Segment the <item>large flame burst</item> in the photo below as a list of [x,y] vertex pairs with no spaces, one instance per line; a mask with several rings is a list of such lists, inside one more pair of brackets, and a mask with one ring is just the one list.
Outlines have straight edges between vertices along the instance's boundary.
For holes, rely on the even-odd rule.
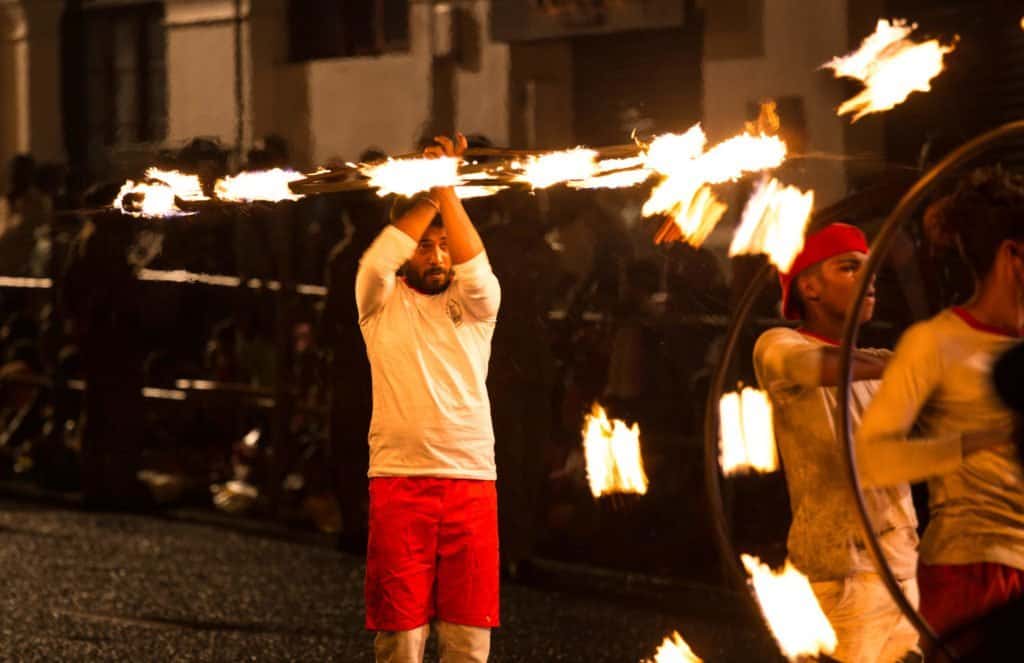
[[853,114],[852,121],[856,121],[868,114],[886,111],[902,103],[914,91],[929,92],[931,80],[944,70],[943,57],[954,50],[954,45],[943,45],[937,39],[916,43],[906,38],[918,27],[903,20],[890,21],[883,19],[878,21],[875,32],[864,39],[859,49],[845,56],[835,58],[822,66],[833,70],[836,77],[854,78],[863,82],[866,87],[860,93],[843,103],[838,110],[838,116]]

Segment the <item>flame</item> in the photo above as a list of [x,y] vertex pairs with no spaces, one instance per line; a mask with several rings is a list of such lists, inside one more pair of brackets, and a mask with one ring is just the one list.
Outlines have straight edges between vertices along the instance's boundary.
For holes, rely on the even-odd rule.
[[729,256],[745,254],[767,254],[772,263],[782,272],[788,272],[796,256],[802,248],[806,227],[809,221],[814,199],[813,191],[801,192],[798,188],[784,185],[774,178],[764,178],[756,187],[742,214],[740,225],[735,234],[729,250]]
[[846,56],[835,58],[822,67],[832,69],[837,77],[856,78],[864,83],[865,89],[841,105],[836,113],[840,116],[853,112],[853,123],[868,114],[888,110],[903,102],[914,91],[926,92],[930,90],[930,81],[944,70],[943,57],[954,50],[954,45],[941,45],[937,39],[915,44],[907,38],[918,26],[898,19],[891,22],[881,18],[877,24],[875,32],[864,39],[859,49]]
[[[175,200],[175,193],[171,187],[161,182],[147,183],[127,180],[112,203],[113,207],[136,218],[164,218],[189,215],[177,207]],[[129,208],[125,207],[125,198],[130,195],[142,196],[140,200]]]
[[668,215],[678,228],[681,240],[699,247],[713,230],[724,214],[728,206],[718,200],[708,185],[734,180],[746,173],[778,167],[786,158],[786,145],[776,136],[741,134],[720,143],[705,152],[706,136],[698,123],[683,134],[670,134],[657,137],[649,146],[645,155],[645,164],[664,177],[654,188],[642,209],[643,216]]
[[644,167],[644,156],[639,156],[614,159],[605,159],[597,162],[595,173],[587,178],[569,181],[568,186],[573,189],[624,188],[636,186],[647,180],[654,172],[648,168]]
[[[710,187],[691,180],[680,182],[673,178],[669,178],[657,185],[642,210],[645,216],[661,213],[669,214],[671,223],[678,229],[679,239],[697,247],[701,246],[725,213],[727,206],[719,200]],[[664,210],[654,211],[657,206],[665,206]]]
[[594,497],[614,493],[625,493],[646,494],[648,485],[648,480],[643,468],[639,437],[640,431],[636,423],[629,429],[622,420],[609,421],[605,411],[600,405],[595,404],[590,415],[586,417],[583,434],[588,481]]
[[765,392],[747,387],[739,393],[733,392],[722,395],[720,402],[720,463],[724,475],[728,476],[747,472],[770,473],[778,470],[778,459],[774,435],[771,405]]
[[701,170],[706,183],[719,183],[737,179],[745,173],[765,170],[777,167],[782,164],[786,157],[786,145],[781,139],[775,136],[741,134],[716,145],[700,157],[694,166]]
[[745,129],[747,134],[756,135],[773,135],[777,133],[781,126],[780,118],[777,113],[777,104],[773,99],[768,99],[760,103],[760,109],[758,118],[753,122],[746,122]]
[[666,134],[656,137],[647,148],[644,160],[646,166],[666,176],[670,176],[675,173],[687,174],[692,161],[703,153],[707,141],[706,136],[699,123],[693,126],[683,134]]
[[667,637],[656,651],[654,659],[647,663],[703,663],[702,659],[695,655],[689,646],[683,639],[678,632],[673,632],[671,636]]
[[597,152],[590,149],[576,148],[569,150],[528,157],[525,161],[512,162],[511,168],[523,171],[516,177],[517,181],[525,182],[535,189],[545,188],[572,180],[585,180],[598,173]]
[[215,196],[223,201],[237,202],[299,200],[304,196],[292,192],[288,184],[305,178],[297,171],[276,168],[268,171],[248,171],[216,181],[215,189]]
[[458,171],[460,159],[452,157],[432,158],[391,159],[377,163],[360,165],[360,172],[370,180],[370,186],[378,189],[378,196],[384,196],[393,193],[404,196],[411,196],[435,187],[457,186],[460,182]]
[[820,607],[807,578],[788,561],[781,573],[775,573],[755,556],[743,554],[741,559],[749,574],[763,614],[783,654],[792,661],[802,656],[814,656],[833,653],[837,645],[837,639],[834,631]]
[[176,170],[165,171],[155,167],[151,167],[145,171],[145,177],[150,180],[157,180],[171,187],[176,197],[182,200],[193,201],[205,201],[210,199],[203,192],[200,180],[198,175],[186,174]]
[[503,186],[467,185],[455,186],[455,191],[458,197],[462,200],[491,196],[496,194],[508,188]]

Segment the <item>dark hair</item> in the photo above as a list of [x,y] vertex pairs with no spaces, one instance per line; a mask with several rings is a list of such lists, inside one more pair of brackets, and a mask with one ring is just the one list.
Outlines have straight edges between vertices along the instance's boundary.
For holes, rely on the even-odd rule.
[[999,248],[1003,241],[1024,239],[1024,177],[996,166],[976,169],[962,178],[952,193],[932,203],[924,214],[924,231],[930,242],[938,248],[956,248],[965,260],[976,278],[984,278],[992,269]]

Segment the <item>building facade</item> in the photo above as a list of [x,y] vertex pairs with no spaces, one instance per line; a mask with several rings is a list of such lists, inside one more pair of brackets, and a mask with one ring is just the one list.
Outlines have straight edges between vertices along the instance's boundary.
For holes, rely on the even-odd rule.
[[[764,97],[779,98],[783,121],[804,150],[844,154],[851,140],[867,145],[880,137],[852,133],[834,112],[848,90],[817,67],[857,41],[847,0],[718,0],[709,3],[684,0],[451,0],[163,0],[0,0],[0,94],[11,101],[0,107],[0,160],[25,151],[40,159],[86,163],[95,172],[120,173],[139,168],[159,148],[175,149],[194,137],[210,137],[240,156],[260,137],[274,133],[286,138],[294,165],[305,168],[338,160],[354,160],[369,147],[395,155],[415,150],[420,138],[454,129],[485,136],[497,145],[536,148],[628,142],[632,129],[644,134],[684,129],[700,120],[713,141],[737,133]],[[822,199],[834,199],[845,191],[847,175],[841,161],[834,166],[805,173],[804,186],[814,186]]]

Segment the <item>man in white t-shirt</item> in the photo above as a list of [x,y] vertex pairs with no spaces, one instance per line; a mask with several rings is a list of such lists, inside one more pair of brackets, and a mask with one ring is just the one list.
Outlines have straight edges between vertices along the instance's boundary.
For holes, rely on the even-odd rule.
[[[854,296],[857,277],[867,258],[868,246],[862,231],[852,226],[835,222],[807,238],[789,273],[780,275],[785,318],[801,321],[798,328],[779,327],[765,331],[755,345],[754,362],[758,380],[772,400],[776,437],[783,460],[793,515],[787,544],[790,560],[808,577],[821,606],[837,634],[838,646],[832,657],[844,663],[893,663],[917,648],[918,635],[892,599],[873,564],[862,537],[855,505],[846,480],[842,448],[834,433],[838,406],[835,386],[839,381],[839,341],[847,309]],[[916,604],[917,520],[908,484],[864,491],[875,528],[889,562],[909,599]],[[876,390],[889,355],[888,351],[857,349],[853,355],[852,414],[855,426]],[[872,289],[862,312],[862,323],[872,318],[875,294]]]
[[[356,301],[372,374],[373,412],[369,436],[370,515],[365,595],[367,628],[375,632],[376,661],[422,662],[430,622],[436,621],[441,662],[484,662],[488,658],[491,628],[498,625],[499,562],[493,433],[486,380],[492,338],[500,301],[500,290],[480,238],[453,188],[437,188],[418,198],[384,229],[362,257],[356,280]],[[460,158],[467,144],[460,134],[454,143],[443,136],[424,152],[427,157]]]

